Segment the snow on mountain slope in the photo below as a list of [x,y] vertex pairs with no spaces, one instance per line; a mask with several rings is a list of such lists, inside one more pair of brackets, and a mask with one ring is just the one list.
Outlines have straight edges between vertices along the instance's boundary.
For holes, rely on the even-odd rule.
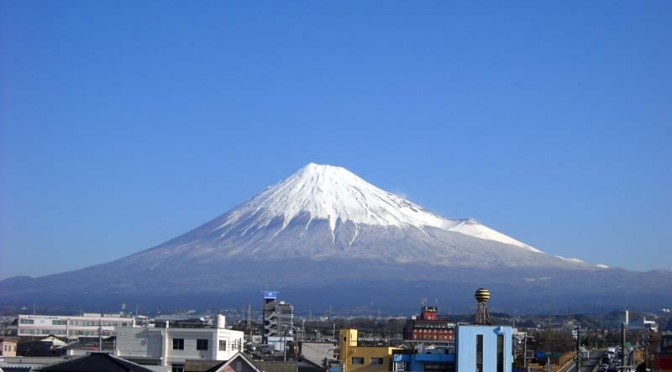
[[255,231],[268,227],[281,220],[283,224],[275,231],[276,236],[294,220],[300,217],[305,220],[305,230],[315,220],[327,220],[333,237],[336,230],[337,224],[350,222],[356,225],[362,225],[403,228],[414,227],[421,230],[430,227],[459,233],[480,239],[490,240],[522,248],[528,251],[540,253],[541,251],[480,224],[473,220],[450,220],[426,211],[419,206],[405,199],[376,187],[344,168],[340,167],[310,163],[286,179],[264,191],[224,216],[223,220],[219,222],[216,230],[222,231],[221,237],[225,237],[231,227],[236,226],[236,231],[243,231],[243,235],[251,231]]
[[448,230],[461,233],[463,234],[482,239],[492,240],[523,248],[532,252],[543,253],[543,252],[537,249],[487,227],[472,219],[460,221],[458,224],[448,229]]

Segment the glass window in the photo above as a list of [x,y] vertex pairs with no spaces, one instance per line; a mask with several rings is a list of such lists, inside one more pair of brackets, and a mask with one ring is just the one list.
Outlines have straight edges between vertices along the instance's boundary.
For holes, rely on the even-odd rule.
[[499,334],[501,335],[497,335],[497,372],[504,372],[504,335]]
[[172,364],[171,367],[171,372],[184,372],[184,364]]
[[382,365],[384,361],[383,358],[376,357],[372,357],[371,360],[371,364],[378,365]]
[[483,372],[483,335],[477,335],[476,342],[476,372]]
[[196,348],[198,350],[208,350],[208,339],[197,339],[197,343]]
[[352,357],[352,364],[364,364],[364,358],[362,357]]
[[226,351],[226,345],[227,341],[225,340],[219,340],[219,351]]
[[174,338],[173,341],[173,350],[184,350],[184,339],[180,338]]

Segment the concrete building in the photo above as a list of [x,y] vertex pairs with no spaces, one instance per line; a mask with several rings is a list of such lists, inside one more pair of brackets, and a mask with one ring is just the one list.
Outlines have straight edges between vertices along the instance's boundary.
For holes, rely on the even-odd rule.
[[114,314],[86,313],[81,316],[60,316],[38,315],[19,315],[17,334],[20,337],[37,337],[51,335],[62,337],[70,340],[82,337],[97,337],[101,335],[105,337],[114,335],[114,331],[115,327],[131,327],[135,325],[133,318],[122,317],[121,315]]
[[461,325],[457,327],[456,348],[456,359],[457,371],[462,372],[511,372],[513,360],[512,339],[513,329],[508,326],[480,325]]
[[17,349],[18,337],[9,337],[5,336],[0,338],[0,356],[5,357],[15,357],[17,354]]
[[264,294],[264,304],[263,309],[264,327],[262,339],[263,343],[271,345],[277,351],[284,352],[288,343],[293,343],[294,339],[294,309],[292,305],[283,301],[277,302],[277,292],[273,291],[266,291]]
[[392,360],[392,371],[455,371],[455,353],[446,348],[432,348],[434,349],[416,350],[418,349],[402,350],[397,350],[393,351]]
[[512,328],[508,326],[478,325],[458,325],[456,329],[456,342],[454,347],[420,347],[413,349],[406,349],[395,347],[367,346],[360,345],[357,340],[357,330],[351,329],[342,329],[340,333],[340,354],[342,370],[347,372],[356,371],[368,372],[381,371],[411,371],[418,372],[425,371],[464,372],[511,372],[513,360],[512,349]]
[[391,359],[393,350],[401,350],[398,348],[383,346],[367,346],[359,345],[358,340],[358,330],[354,329],[341,329],[339,333],[340,355],[343,371],[352,372],[356,371],[367,372],[390,371],[392,367]]
[[115,355],[143,365],[164,366],[167,371],[178,372],[183,372],[186,360],[195,359],[227,360],[243,349],[244,337],[244,332],[226,329],[225,319],[224,315],[218,315],[214,328],[179,328],[171,327],[169,322],[164,328],[156,327],[116,327],[117,341]]
[[659,348],[654,355],[653,362],[653,371],[672,372],[672,332],[663,332],[661,336]]
[[337,355],[339,348],[337,343],[331,342],[304,342],[299,342],[299,355],[304,359],[314,364],[319,365],[326,369],[331,366],[338,364],[338,355]]
[[424,306],[421,310],[420,316],[409,319],[404,328],[404,340],[412,342],[422,342],[429,341],[433,342],[454,343],[454,334],[456,323],[452,321],[438,319],[438,309],[434,306]]

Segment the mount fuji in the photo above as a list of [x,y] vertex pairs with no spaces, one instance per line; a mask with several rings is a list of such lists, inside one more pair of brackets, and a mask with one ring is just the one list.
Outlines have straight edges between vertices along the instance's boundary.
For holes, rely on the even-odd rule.
[[520,311],[564,308],[612,308],[616,299],[628,293],[628,300],[655,307],[659,302],[672,300],[664,288],[672,288],[672,272],[641,273],[589,265],[580,260],[553,256],[471,219],[449,219],[429,212],[410,201],[376,187],[344,168],[311,163],[232,210],[184,234],[157,246],[109,263],[40,278],[16,277],[0,282],[0,302],[18,306],[30,300],[88,303],[103,306],[130,301],[177,306],[195,302],[210,303],[216,298],[238,303],[257,301],[259,290],[278,289],[295,303],[313,306],[341,304],[342,308],[354,308],[366,304],[393,309],[413,307],[420,297],[439,297],[456,309],[466,306],[475,287],[489,286],[503,309]]
[[579,262],[549,256],[537,249],[487,227],[472,219],[452,220],[430,213],[414,203],[376,187],[344,168],[310,163],[281,182],[268,188],[247,202],[184,235],[153,248],[122,260],[121,263],[133,265],[139,263],[154,270],[164,265],[180,264],[185,265],[201,261],[242,259],[248,260],[301,259],[317,261],[351,259],[372,259],[389,263],[413,263],[455,267],[534,266],[576,268],[586,266]]

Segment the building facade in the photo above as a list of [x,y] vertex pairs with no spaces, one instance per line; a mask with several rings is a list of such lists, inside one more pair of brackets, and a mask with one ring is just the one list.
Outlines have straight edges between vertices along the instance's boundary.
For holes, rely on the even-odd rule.
[[457,328],[456,339],[456,359],[457,371],[462,372],[511,372],[513,360],[512,339],[513,331],[511,327],[507,326],[479,325],[459,325]]
[[659,348],[655,354],[653,360],[653,371],[672,372],[672,332],[663,332],[661,336]]
[[354,329],[341,329],[339,333],[340,355],[343,371],[350,372],[358,371],[361,372],[368,372],[391,371],[392,365],[392,354],[394,350],[399,350],[398,348],[383,346],[361,346],[358,342],[358,330]]
[[407,371],[412,371],[455,372],[455,353],[449,349],[443,348],[436,348],[434,349],[418,350],[414,349],[408,350],[397,350],[393,351],[392,360],[392,371],[398,372]]
[[15,357],[17,354],[17,344],[19,340],[18,337],[5,336],[0,338],[0,356],[7,357]]
[[340,333],[340,355],[342,370],[346,372],[357,371],[373,372],[383,371],[406,372],[410,371],[417,372],[427,371],[458,372],[511,372],[513,360],[512,349],[512,328],[508,326],[476,325],[457,325],[455,332],[456,341],[454,347],[433,347],[409,349],[390,347],[373,347],[358,345],[357,330],[353,329],[342,329]]
[[438,319],[438,311],[437,307],[431,306],[424,306],[421,310],[420,316],[409,319],[404,328],[404,340],[414,342],[422,342],[426,341],[448,343],[452,343],[456,340],[454,338],[456,323],[452,321],[442,320]]
[[117,314],[86,313],[81,316],[59,316],[37,315],[19,315],[17,335],[20,337],[40,337],[49,335],[53,335],[65,338],[69,340],[76,339],[83,337],[106,337],[114,335],[114,331],[115,327],[133,327],[135,323],[133,318],[123,317]]
[[168,323],[165,328],[151,327],[120,327],[116,329],[117,339],[115,355],[143,365],[154,365],[167,367],[169,372],[183,372],[185,360],[196,359],[227,360],[238,352],[243,350],[244,339],[244,332],[226,329],[224,315],[218,315],[214,328],[178,328],[172,327]]
[[294,341],[294,307],[290,304],[286,302],[277,300],[277,292],[273,291],[266,291],[264,294],[264,303],[263,310],[264,326],[262,340],[263,343],[271,345],[277,351],[285,351],[287,344]]

